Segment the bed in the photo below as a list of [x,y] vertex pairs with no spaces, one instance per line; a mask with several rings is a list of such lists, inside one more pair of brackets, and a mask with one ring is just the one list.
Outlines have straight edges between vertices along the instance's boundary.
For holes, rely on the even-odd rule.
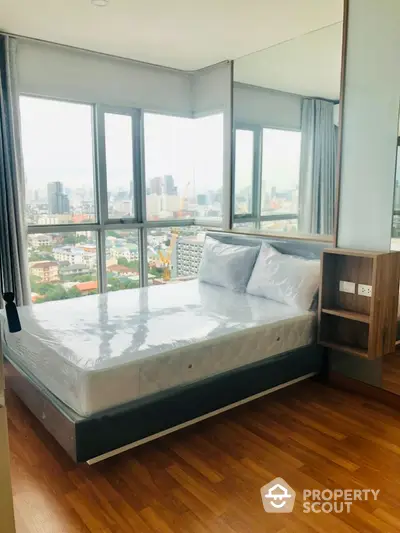
[[[316,314],[310,311],[305,312],[273,301],[192,280],[187,282],[90,296],[81,299],[47,303],[20,309],[22,332],[12,335],[3,327],[3,348],[7,361],[7,382],[75,461],[93,461],[141,443],[318,373],[322,365],[322,351],[316,344]],[[284,253],[288,252],[312,258],[318,256],[322,245],[298,241],[270,241]],[[212,234],[222,240],[257,245],[260,240],[221,234]]]

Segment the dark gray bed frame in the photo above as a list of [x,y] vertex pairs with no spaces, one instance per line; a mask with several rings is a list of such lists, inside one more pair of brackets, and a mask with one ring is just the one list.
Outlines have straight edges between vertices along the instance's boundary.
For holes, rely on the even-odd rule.
[[[72,458],[77,462],[89,461],[113,451],[165,433],[201,417],[205,417],[257,395],[261,395],[276,387],[320,373],[323,366],[322,348],[314,344],[288,352],[218,375],[187,385],[173,388],[85,418],[80,416],[61,402],[35,378],[9,361],[5,361],[7,386],[15,392]],[[210,235],[223,242],[253,246],[259,245],[261,240],[268,242],[282,252],[309,258],[319,258],[322,249],[329,246],[325,243],[297,240],[250,237],[228,233],[214,233]],[[5,355],[7,360],[7,349]]]

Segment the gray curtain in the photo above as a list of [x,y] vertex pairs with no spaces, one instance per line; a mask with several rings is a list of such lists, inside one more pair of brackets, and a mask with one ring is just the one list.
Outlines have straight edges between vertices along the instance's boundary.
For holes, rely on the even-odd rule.
[[299,192],[299,232],[307,234],[333,234],[335,197],[335,181],[337,146],[337,129],[333,121],[334,104],[324,100],[307,98],[303,100],[301,133],[302,131]]
[[24,218],[25,190],[24,183],[20,131],[18,97],[18,93],[16,85],[16,41],[10,37],[0,36],[0,260],[2,289],[3,293],[14,293],[16,305],[25,305],[30,303],[30,292],[27,253],[27,233]]

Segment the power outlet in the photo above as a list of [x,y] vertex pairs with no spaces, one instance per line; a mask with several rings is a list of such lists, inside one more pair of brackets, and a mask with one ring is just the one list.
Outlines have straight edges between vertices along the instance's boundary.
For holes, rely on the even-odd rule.
[[353,282],[345,281],[341,280],[339,283],[339,291],[342,292],[353,294],[355,294],[355,292],[356,284]]
[[358,284],[358,295],[368,297],[372,297],[372,286],[370,285],[362,284]]

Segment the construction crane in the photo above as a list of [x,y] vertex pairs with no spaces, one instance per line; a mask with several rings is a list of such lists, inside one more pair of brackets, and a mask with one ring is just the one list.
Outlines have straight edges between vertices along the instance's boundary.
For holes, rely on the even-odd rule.
[[163,269],[163,280],[168,282],[171,278],[171,258],[172,254],[176,241],[178,237],[178,232],[174,231],[176,232],[172,232],[169,246],[166,252],[159,250],[158,254],[162,264]]

